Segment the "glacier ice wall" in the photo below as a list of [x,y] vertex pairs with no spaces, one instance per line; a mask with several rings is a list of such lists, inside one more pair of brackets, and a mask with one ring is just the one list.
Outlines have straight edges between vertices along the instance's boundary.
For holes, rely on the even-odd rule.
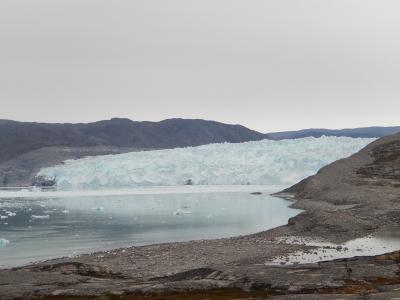
[[316,173],[321,167],[341,158],[346,157],[356,152],[375,139],[370,139],[339,137],[322,137],[277,141],[265,140],[253,142],[212,144],[203,146],[127,153],[123,154],[99,156],[67,161],[62,165],[42,169],[39,174],[51,178],[56,178],[57,186],[61,189],[69,190],[147,186],[165,186],[182,185],[190,178],[195,185],[239,185],[246,184],[269,185],[291,185],[306,177]]

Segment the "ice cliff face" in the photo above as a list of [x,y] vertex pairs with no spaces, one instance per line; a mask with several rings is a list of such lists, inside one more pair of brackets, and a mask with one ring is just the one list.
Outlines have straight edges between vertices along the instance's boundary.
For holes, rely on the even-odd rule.
[[277,141],[265,140],[235,144],[227,143],[175,149],[137,152],[123,154],[92,157],[68,161],[63,165],[42,169],[39,174],[48,178],[56,178],[57,186],[61,189],[90,189],[147,186],[163,186],[182,185],[189,181],[196,185],[237,185],[248,184],[271,185],[291,185],[306,177],[316,173],[321,167],[341,158],[346,157],[360,150],[375,139],[337,137],[320,137]]

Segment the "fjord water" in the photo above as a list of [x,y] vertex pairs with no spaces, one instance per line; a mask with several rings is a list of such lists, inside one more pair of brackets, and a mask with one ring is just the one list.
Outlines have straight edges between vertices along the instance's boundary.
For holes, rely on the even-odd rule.
[[286,224],[289,218],[295,215],[300,211],[288,207],[290,202],[269,195],[266,191],[261,195],[250,195],[251,187],[247,187],[234,191],[216,192],[211,189],[191,187],[182,187],[166,192],[143,188],[141,193],[108,195],[105,193],[74,195],[41,192],[33,193],[34,197],[29,197],[29,193],[23,193],[18,198],[15,192],[11,198],[4,191],[0,200],[0,238],[3,242],[0,246],[0,267],[15,266],[41,260],[133,245],[142,245],[167,242],[228,237],[253,233]]

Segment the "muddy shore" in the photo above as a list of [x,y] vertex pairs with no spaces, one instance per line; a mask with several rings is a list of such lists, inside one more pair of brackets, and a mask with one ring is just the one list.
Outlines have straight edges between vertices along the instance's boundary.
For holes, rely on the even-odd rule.
[[380,139],[349,158],[338,161],[321,169],[317,174],[282,192],[280,196],[294,195],[296,202],[292,205],[305,211],[288,221],[288,225],[252,235],[224,239],[183,242],[129,248],[53,260],[14,269],[0,270],[0,299],[26,299],[37,297],[47,299],[240,299],[327,299],[387,299],[400,296],[400,252],[376,256],[347,258],[308,264],[285,264],[274,266],[268,264],[274,257],[287,255],[297,251],[314,251],[314,247],[303,244],[294,244],[276,241],[281,237],[292,237],[316,239],[339,243],[371,234],[385,227],[398,225],[400,221],[400,134]]

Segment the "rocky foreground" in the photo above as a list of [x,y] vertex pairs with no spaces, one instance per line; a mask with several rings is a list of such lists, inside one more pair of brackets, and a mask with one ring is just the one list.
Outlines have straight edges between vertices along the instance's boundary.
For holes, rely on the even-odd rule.
[[292,236],[326,240],[332,242],[341,242],[370,234],[385,227],[396,225],[400,223],[400,134],[380,139],[353,156],[336,162],[322,169],[315,175],[284,191],[281,195],[294,194],[297,200],[292,206],[304,209],[303,213],[289,220],[288,225],[257,234],[235,238],[134,247],[70,258],[65,258],[8,270],[0,270],[0,299],[28,299],[32,298],[55,299],[269,299],[400,299],[400,251],[377,256],[340,259],[309,264],[285,264],[273,267],[267,263],[276,256],[287,255],[296,251],[314,251],[313,247],[302,244],[298,245],[277,242],[278,237]]

